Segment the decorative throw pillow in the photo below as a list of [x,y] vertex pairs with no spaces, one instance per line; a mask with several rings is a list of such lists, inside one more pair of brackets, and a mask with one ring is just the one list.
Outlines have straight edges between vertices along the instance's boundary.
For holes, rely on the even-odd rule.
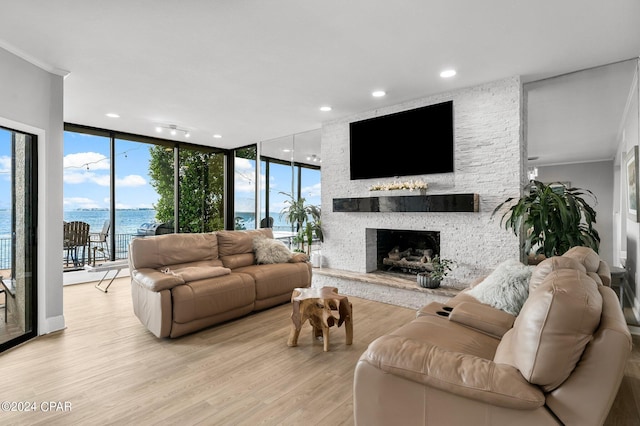
[[482,281],[466,292],[466,293],[481,302],[511,314],[517,316],[528,296],[529,290],[529,281],[534,267],[526,266],[517,260],[513,259],[504,262],[498,265],[493,272]]
[[257,264],[287,263],[291,259],[292,253],[284,243],[278,240],[277,240],[261,236],[253,238],[253,246]]

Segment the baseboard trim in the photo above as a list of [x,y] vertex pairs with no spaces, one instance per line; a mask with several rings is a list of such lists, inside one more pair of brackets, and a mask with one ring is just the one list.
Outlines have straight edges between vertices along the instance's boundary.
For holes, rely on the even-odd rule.
[[40,325],[38,334],[41,335],[47,334],[62,330],[67,327],[65,325],[64,315],[61,315],[45,319],[44,324]]

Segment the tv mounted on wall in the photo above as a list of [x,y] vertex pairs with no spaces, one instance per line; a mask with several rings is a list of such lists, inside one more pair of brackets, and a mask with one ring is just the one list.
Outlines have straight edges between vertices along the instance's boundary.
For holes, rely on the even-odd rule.
[[350,180],[444,173],[454,172],[453,100],[441,103],[350,123]]

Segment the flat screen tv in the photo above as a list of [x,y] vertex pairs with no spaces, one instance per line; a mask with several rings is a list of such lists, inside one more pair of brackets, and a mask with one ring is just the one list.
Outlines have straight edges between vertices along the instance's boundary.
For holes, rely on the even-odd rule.
[[441,103],[350,123],[350,180],[444,173],[454,172],[453,100]]

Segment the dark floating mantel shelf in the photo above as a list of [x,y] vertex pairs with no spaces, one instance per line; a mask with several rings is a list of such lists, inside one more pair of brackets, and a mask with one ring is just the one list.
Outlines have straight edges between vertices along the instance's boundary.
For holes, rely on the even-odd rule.
[[333,199],[333,212],[479,212],[479,198],[478,194],[470,193],[463,194],[442,194],[407,196],[387,196],[352,198],[337,198]]

